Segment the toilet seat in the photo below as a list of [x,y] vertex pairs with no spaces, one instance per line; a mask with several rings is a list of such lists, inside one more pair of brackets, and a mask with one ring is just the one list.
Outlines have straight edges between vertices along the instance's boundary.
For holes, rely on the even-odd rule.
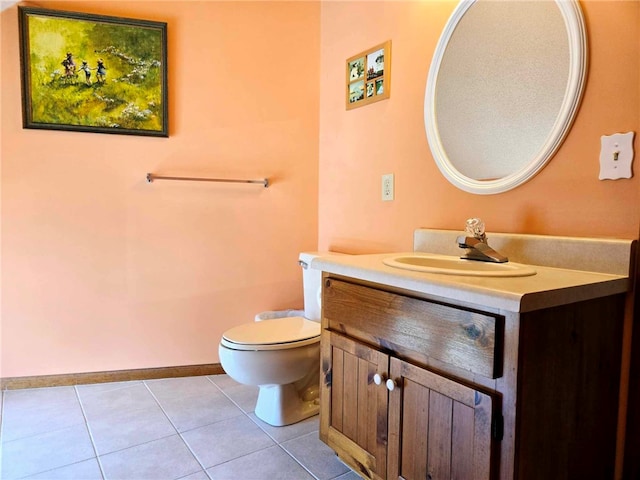
[[286,317],[244,324],[225,331],[221,340],[221,345],[231,349],[252,351],[263,350],[280,350],[305,346],[319,342],[320,336],[320,323],[308,320],[303,317]]

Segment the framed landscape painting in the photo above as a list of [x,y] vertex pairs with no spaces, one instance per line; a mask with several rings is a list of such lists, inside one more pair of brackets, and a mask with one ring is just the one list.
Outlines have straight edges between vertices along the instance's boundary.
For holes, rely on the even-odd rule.
[[23,122],[24,128],[46,129],[168,137],[167,53],[167,23],[26,7],[19,7]]

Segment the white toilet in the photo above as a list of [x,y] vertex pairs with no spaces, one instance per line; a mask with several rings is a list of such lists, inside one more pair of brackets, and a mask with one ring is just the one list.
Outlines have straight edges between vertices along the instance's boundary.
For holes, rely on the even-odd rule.
[[303,271],[304,299],[304,311],[294,310],[279,312],[268,312],[256,316],[256,321],[238,326],[224,332],[219,348],[220,361],[225,372],[239,383],[258,386],[259,392],[255,413],[258,418],[273,426],[282,426],[292,424],[314,415],[319,412],[320,312],[321,271],[308,268],[312,259],[319,254],[301,253],[299,258]]

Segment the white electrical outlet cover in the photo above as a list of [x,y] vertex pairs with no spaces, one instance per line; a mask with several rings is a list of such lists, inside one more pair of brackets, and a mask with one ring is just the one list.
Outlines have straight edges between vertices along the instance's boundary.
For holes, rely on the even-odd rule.
[[394,174],[386,174],[382,176],[382,201],[390,201],[394,200]]
[[632,178],[632,163],[634,155],[633,148],[634,131],[622,134],[619,133],[607,136],[605,135],[601,137],[600,168],[599,180],[610,179]]

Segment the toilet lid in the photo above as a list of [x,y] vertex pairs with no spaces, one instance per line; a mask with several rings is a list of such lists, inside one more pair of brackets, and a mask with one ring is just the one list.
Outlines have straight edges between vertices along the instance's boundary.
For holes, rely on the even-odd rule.
[[244,324],[230,329],[224,332],[221,343],[226,347],[239,350],[273,350],[299,347],[319,342],[320,333],[320,324],[301,317],[286,317]]

